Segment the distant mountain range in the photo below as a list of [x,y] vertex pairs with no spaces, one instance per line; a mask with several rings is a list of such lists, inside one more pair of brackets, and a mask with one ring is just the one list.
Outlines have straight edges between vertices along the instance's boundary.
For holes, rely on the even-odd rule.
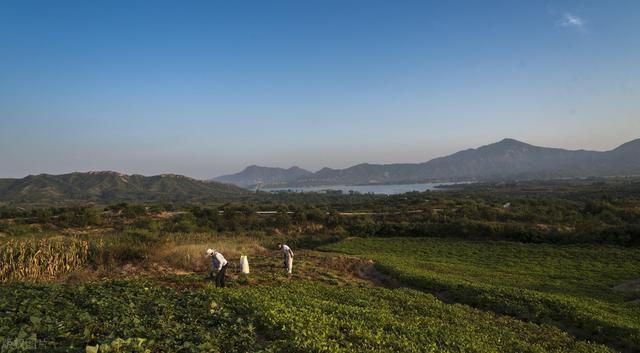
[[499,142],[473,149],[469,149],[423,163],[385,164],[361,164],[344,169],[324,168],[314,173],[297,167],[286,169],[251,166],[236,174],[221,176],[212,181],[202,181],[179,175],[167,174],[154,176],[128,175],[115,172],[92,172],[57,175],[41,174],[18,179],[0,179],[0,204],[56,204],[74,202],[112,203],[117,202],[199,202],[232,200],[249,193],[245,188],[257,185],[281,187],[347,184],[345,185],[425,182],[517,180],[605,176],[619,176],[640,175],[640,139],[628,142],[610,151],[601,152],[538,147],[511,139],[505,139]]
[[93,202],[100,203],[125,202],[178,202],[209,201],[227,199],[247,194],[246,190],[233,185],[210,181],[202,181],[179,175],[167,174],[154,176],[128,175],[115,172],[98,172],[74,173],[59,175],[51,175],[47,174],[31,175],[21,179],[0,179],[0,203],[23,204],[31,203],[50,204],[74,202]]
[[424,163],[383,164],[360,164],[344,169],[324,168],[314,173],[295,167],[288,169],[251,166],[238,173],[215,178],[214,180],[249,187],[260,183],[264,186],[285,187],[289,186],[381,184],[421,182],[515,180],[562,178],[600,176],[640,175],[640,139],[633,140],[610,151],[603,152],[540,147],[521,142],[513,139],[505,139],[499,142],[473,149],[464,150],[445,157],[436,158]]

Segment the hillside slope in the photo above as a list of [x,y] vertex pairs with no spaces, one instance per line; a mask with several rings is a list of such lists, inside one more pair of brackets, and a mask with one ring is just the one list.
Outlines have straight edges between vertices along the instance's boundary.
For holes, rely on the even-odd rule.
[[226,183],[230,183],[244,187],[248,187],[256,185],[260,183],[274,186],[289,183],[299,179],[311,176],[314,173],[295,166],[288,169],[268,167],[264,167],[253,165],[246,168],[242,171],[238,173],[226,175],[214,178],[214,180]]
[[47,174],[31,175],[21,179],[1,179],[0,184],[0,202],[11,203],[52,203],[75,202],[97,202],[106,203],[126,201],[137,202],[168,201],[166,202],[202,201],[231,198],[243,195],[246,191],[236,186],[214,182],[206,182],[179,175],[167,174],[153,176],[129,175],[109,171],[105,172],[72,173],[60,175],[51,175]]

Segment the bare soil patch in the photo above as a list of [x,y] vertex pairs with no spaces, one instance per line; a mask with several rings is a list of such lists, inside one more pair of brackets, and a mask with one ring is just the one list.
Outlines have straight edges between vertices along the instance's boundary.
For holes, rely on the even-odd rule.
[[640,278],[630,281],[626,282],[614,287],[615,290],[626,291],[640,291]]

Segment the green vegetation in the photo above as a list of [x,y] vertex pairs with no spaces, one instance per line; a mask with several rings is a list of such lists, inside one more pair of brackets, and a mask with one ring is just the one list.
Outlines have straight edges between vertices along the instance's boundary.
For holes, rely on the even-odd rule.
[[164,234],[180,232],[214,232],[218,233],[259,232],[266,234],[321,234],[342,237],[439,237],[473,239],[505,240],[535,243],[603,243],[630,246],[640,246],[640,182],[636,179],[531,182],[512,184],[476,184],[446,191],[415,193],[390,196],[375,195],[261,194],[249,196],[242,202],[195,204],[184,205],[177,203],[87,205],[77,206],[16,208],[12,207],[0,207],[0,232],[15,236],[33,233],[43,235],[73,228],[89,228],[96,231],[120,233],[128,229],[134,229]]
[[[632,178],[465,185],[459,189],[389,196],[352,194],[246,194],[230,200],[202,198],[199,203],[180,203],[191,195],[170,187],[175,177],[167,177],[168,185],[159,179],[144,187],[167,202],[130,203],[0,206],[0,334],[2,351],[74,351],[85,352],[230,351],[351,352],[372,351],[519,352],[640,351],[640,247],[640,181]],[[202,255],[205,248],[219,249],[233,265],[241,255],[250,255],[252,274],[247,276],[229,270],[229,289],[215,290],[203,278],[210,264]],[[293,278],[283,275],[281,258],[274,245],[280,240],[292,245],[296,254]],[[121,175],[96,173],[107,184]],[[392,290],[372,287],[401,285],[413,289]]]
[[237,352],[257,351],[272,352],[370,352],[386,351],[409,352],[489,352],[608,352],[606,347],[577,341],[557,328],[527,323],[458,305],[446,305],[430,295],[407,289],[396,290],[330,286],[307,282],[302,282],[278,287],[264,286],[237,289],[217,290],[208,286],[197,289],[178,291],[143,281],[118,281],[93,284],[65,285],[39,285],[13,284],[0,287],[0,336],[5,337],[7,351],[12,351],[10,342],[22,342],[23,346],[13,351],[54,352],[142,352],[165,351],[198,352],[204,351]]
[[109,203],[126,201],[131,202],[187,202],[216,201],[236,199],[249,193],[245,190],[232,185],[215,182],[205,182],[183,176],[168,174],[153,176],[129,175],[113,172],[90,172],[86,173],[74,173],[59,175],[42,174],[38,175],[31,175],[21,179],[0,179],[0,203],[23,205],[41,205],[64,204],[74,202],[86,202]]
[[558,245],[481,241],[466,241],[447,239],[396,239],[350,239],[324,247],[325,250],[339,251],[376,260],[380,270],[391,274],[408,284],[437,293],[447,300],[463,303],[533,321],[567,327],[579,336],[635,351],[640,349],[640,306],[630,301],[640,297],[638,292],[631,293],[613,289],[619,285],[640,277],[640,249],[600,245]]

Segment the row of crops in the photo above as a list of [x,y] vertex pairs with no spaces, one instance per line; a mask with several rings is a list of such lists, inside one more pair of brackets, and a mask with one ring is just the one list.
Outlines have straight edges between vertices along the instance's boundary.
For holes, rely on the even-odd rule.
[[26,280],[33,281],[53,278],[80,268],[87,263],[91,254],[91,247],[89,241],[63,237],[55,237],[43,239],[11,239],[0,244],[0,282],[5,282],[19,280]]
[[384,352],[607,352],[611,349],[597,344],[578,341],[556,327],[525,322],[460,305],[446,305],[431,295],[408,289],[363,288],[302,282],[277,287],[267,286],[218,290],[209,286],[179,291],[144,281],[115,281],[89,284],[36,284],[12,283],[0,287],[0,334],[3,351],[62,352],[254,352]]
[[640,351],[640,293],[617,290],[616,286],[640,277],[640,253],[639,249],[599,245],[562,245],[528,244],[505,242],[447,240],[443,239],[350,239],[325,247],[326,250],[338,251],[376,260],[378,269],[425,290],[437,292],[452,301],[536,322],[553,324],[568,330],[580,337],[601,342],[620,349],[634,351]]

